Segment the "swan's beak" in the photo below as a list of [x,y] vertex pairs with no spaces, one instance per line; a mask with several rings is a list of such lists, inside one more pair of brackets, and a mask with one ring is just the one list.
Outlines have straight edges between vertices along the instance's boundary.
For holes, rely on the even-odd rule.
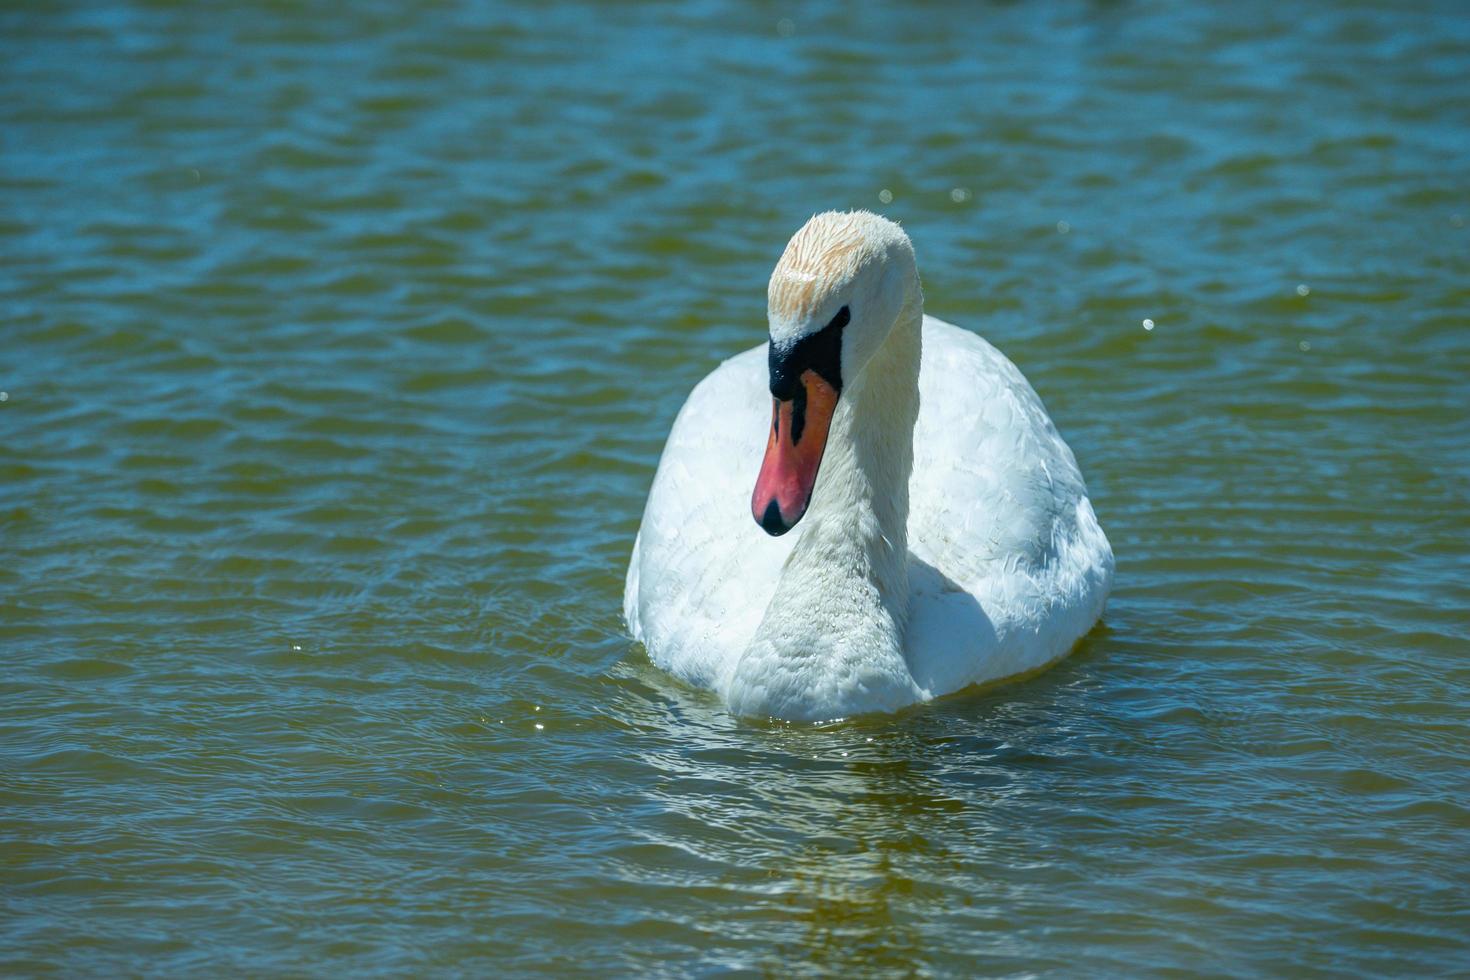
[[829,429],[838,398],[838,391],[812,369],[802,372],[792,400],[773,399],[772,423],[764,458],[752,497],[752,513],[757,523],[772,536],[784,534],[797,524],[808,508],[827,441]]

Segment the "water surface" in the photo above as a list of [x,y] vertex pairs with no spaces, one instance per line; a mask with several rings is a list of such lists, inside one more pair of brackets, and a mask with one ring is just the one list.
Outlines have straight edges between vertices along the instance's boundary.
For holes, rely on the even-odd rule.
[[[1461,3],[743,4],[23,4],[0,13],[0,776],[0,963],[7,972],[634,972],[1446,974],[1470,968],[1470,511],[1470,19]],[[723,358],[762,339],[765,278],[791,232],[814,210],[867,206],[902,220],[917,244],[930,312],[985,334],[1025,370],[1077,454],[1119,562],[1106,620],[1067,661],[1036,679],[883,717],[821,728],[746,723],[652,668],[619,620],[623,571],[663,437],[689,388]]]

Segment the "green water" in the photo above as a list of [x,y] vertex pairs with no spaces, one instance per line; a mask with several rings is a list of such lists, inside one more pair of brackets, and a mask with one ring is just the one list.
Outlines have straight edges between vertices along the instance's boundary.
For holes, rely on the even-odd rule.
[[[1449,974],[1470,969],[1470,12],[1462,3],[743,4],[29,4],[0,10],[0,967],[6,974],[498,972],[949,974]],[[762,338],[765,278],[789,235],[814,210],[867,206],[902,220],[917,244],[930,312],[984,333],[1024,369],[1077,454],[1119,562],[1108,616],[1072,657],[1041,677],[889,716],[816,729],[743,722],[652,668],[619,620],[623,571],[662,440],[688,389],[720,360]]]

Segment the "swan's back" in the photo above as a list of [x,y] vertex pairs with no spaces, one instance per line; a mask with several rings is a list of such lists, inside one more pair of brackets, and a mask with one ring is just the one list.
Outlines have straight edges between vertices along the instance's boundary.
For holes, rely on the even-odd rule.
[[[908,522],[911,600],[904,654],[918,686],[933,696],[1037,669],[1065,655],[1101,613],[1112,576],[1113,556],[1092,511],[1076,462],[1025,378],[1000,352],[976,335],[926,315]],[[727,360],[695,387],[673,426],[656,474],[628,573],[624,610],[631,630],[657,664],[692,683],[707,685],[728,659],[739,657],[756,631],[798,534],[770,538],[751,520],[748,497],[761,461],[770,412],[765,344]]]
[[918,685],[936,695],[1038,669],[1065,655],[1101,614],[1111,582],[1114,557],[1095,517],[1074,457],[1024,376],[1004,355],[980,337],[933,317],[925,317],[920,378],[921,407],[914,438],[915,456],[910,488],[909,544],[912,555],[910,620],[905,640],[907,661]]

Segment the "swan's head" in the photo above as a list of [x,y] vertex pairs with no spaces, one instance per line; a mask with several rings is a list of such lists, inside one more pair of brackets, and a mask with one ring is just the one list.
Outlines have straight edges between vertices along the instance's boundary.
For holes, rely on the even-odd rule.
[[773,398],[772,421],[765,455],[751,501],[755,521],[771,535],[785,534],[801,519],[809,505],[839,399],[884,342],[902,310],[918,290],[913,248],[907,236],[895,223],[866,211],[822,213],[813,217],[792,237],[771,276],[768,290],[769,344],[769,383]]

